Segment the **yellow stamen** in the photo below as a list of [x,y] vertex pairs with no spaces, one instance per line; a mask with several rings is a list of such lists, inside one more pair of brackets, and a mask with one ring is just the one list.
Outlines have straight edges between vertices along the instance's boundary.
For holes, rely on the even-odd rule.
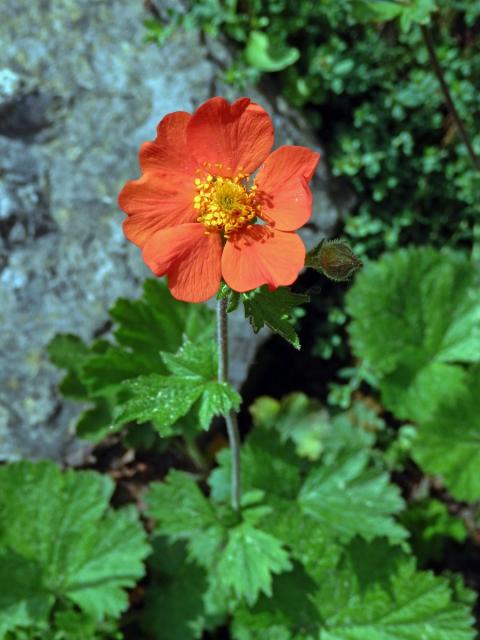
[[225,239],[231,234],[254,222],[256,218],[260,213],[260,205],[257,198],[254,187],[248,188],[249,175],[241,171],[233,178],[226,178],[222,176],[215,176],[209,173],[203,178],[196,178],[194,183],[198,194],[193,198],[193,206],[199,213],[197,221],[203,223],[207,232],[212,231],[223,232]]

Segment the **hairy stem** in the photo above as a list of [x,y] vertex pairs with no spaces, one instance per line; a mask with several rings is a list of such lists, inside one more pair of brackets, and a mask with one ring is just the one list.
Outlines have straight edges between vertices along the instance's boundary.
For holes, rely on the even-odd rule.
[[465,126],[456,108],[437,56],[430,31],[425,25],[420,25],[424,41],[427,48],[432,66],[440,85],[447,105],[451,115],[456,125],[462,139],[467,149],[469,155],[475,168],[480,171],[480,159],[477,155],[474,150]]
[[[234,510],[238,512],[240,504],[240,439],[237,418],[235,411],[231,411],[225,417],[232,459],[231,496],[231,503]],[[218,351],[218,382],[228,382],[229,370],[228,345],[228,336],[227,299],[223,298],[217,302],[217,329]]]

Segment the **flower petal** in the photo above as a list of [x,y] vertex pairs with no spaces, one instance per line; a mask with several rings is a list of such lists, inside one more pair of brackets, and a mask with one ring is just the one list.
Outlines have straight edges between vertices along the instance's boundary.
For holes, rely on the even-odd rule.
[[311,217],[312,195],[308,185],[318,163],[320,155],[307,148],[298,146],[282,146],[270,154],[256,176],[255,183],[258,188],[257,193],[267,220],[272,222],[277,229],[284,231],[293,231],[304,225]]
[[157,230],[196,221],[197,214],[193,206],[193,199],[196,194],[193,178],[166,173],[154,172],[144,174],[140,179],[127,182],[119,195],[119,206],[129,217],[124,222],[123,227],[126,237],[141,248]]
[[187,143],[199,164],[206,163],[223,165],[223,169],[217,168],[217,175],[234,176],[241,170],[246,173],[252,173],[266,158],[273,144],[273,125],[269,115],[262,107],[246,98],[240,98],[232,104],[220,97],[215,97],[202,104],[192,116],[187,126]]
[[157,276],[168,274],[168,285],[173,296],[178,299],[189,302],[203,302],[214,296],[220,286],[221,276],[221,264],[222,244],[220,235],[216,233],[206,233],[203,225],[196,223],[192,223],[161,230],[153,235],[143,249],[143,257],[146,264]]
[[191,118],[189,113],[179,111],[166,115],[157,126],[157,136],[153,142],[145,142],[140,149],[139,161],[142,172],[159,171],[174,172],[193,176],[196,168],[196,163],[187,146],[186,137],[186,127]]
[[305,262],[305,248],[301,239],[296,233],[290,233],[276,230],[266,225],[252,225],[231,237],[225,246],[222,258],[222,274],[225,281],[234,291],[245,292],[265,284],[272,290],[280,286],[292,284],[296,279]]

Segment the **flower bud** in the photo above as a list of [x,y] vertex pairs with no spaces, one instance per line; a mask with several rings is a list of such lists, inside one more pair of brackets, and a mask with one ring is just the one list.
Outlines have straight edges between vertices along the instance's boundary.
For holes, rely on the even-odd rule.
[[346,241],[339,239],[334,240],[322,240],[320,244],[308,253],[306,262],[306,266],[310,267],[322,272],[325,276],[332,280],[341,282],[349,280],[355,272],[362,268],[363,264],[353,252]]

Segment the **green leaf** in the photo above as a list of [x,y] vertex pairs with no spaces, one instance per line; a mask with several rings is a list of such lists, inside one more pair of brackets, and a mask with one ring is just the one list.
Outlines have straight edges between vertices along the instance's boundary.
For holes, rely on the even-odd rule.
[[190,377],[204,381],[216,380],[217,376],[217,361],[218,357],[216,344],[212,341],[200,342],[199,344],[193,343],[187,339],[175,354],[166,353],[162,353],[162,359],[170,372],[177,376],[186,377]]
[[[98,355],[92,355],[86,360],[81,373],[81,379],[87,388],[91,397],[94,398],[107,395],[119,391],[122,387],[123,382],[135,378],[141,374],[149,374],[150,368],[146,366],[143,358],[138,354],[116,346],[109,346],[107,350],[103,353]],[[165,368],[159,354],[157,357],[158,362],[157,369],[161,372],[165,372]]]
[[476,367],[467,377],[465,386],[453,402],[444,402],[430,418],[420,424],[417,437],[413,443],[412,454],[415,460],[426,473],[440,475],[450,493],[458,500],[474,501],[480,499],[480,416],[478,402],[480,394],[480,368]]
[[225,416],[232,410],[237,411],[241,404],[241,396],[229,384],[225,383],[210,382],[204,386],[199,411],[200,426],[204,429],[208,429],[214,416]]
[[267,34],[261,31],[251,30],[249,36],[245,50],[245,54],[247,61],[253,68],[266,72],[274,72],[282,70],[295,63],[300,58],[300,53],[298,49],[294,47],[287,47],[278,43],[272,44]]
[[475,634],[472,624],[473,620],[467,607],[462,604],[455,602],[447,580],[437,577],[430,573],[416,571],[413,559],[405,557],[395,557],[387,547],[381,556],[382,549],[358,545],[344,566],[324,581],[314,599],[327,628],[320,633],[321,640],[438,640],[474,640]]
[[380,383],[380,388],[382,392],[382,400],[385,406],[400,418],[421,421],[425,420],[437,412],[442,402],[455,402],[457,397],[462,394],[466,383],[466,372],[460,366],[431,362],[418,372],[411,367],[400,367],[393,373],[385,376]]
[[89,350],[87,346],[79,337],[71,334],[57,334],[50,342],[47,347],[47,352],[52,363],[59,368],[67,371],[67,374],[62,381],[60,385],[60,390],[65,397],[83,400],[87,397],[87,392],[84,385],[80,379],[80,374],[83,363],[89,354]]
[[[257,427],[249,435],[241,450],[241,484],[244,495],[261,491],[263,512],[255,524],[284,544],[289,550],[292,556],[302,563],[309,573],[316,576],[331,566],[331,558],[337,556],[339,548],[332,540],[332,536],[337,535],[335,530],[330,536],[329,527],[322,528],[317,521],[301,511],[297,501],[297,496],[302,485],[301,474],[302,469],[301,462],[293,453],[290,446],[280,443],[276,434]],[[230,451],[225,449],[218,454],[217,459],[219,466],[212,471],[208,480],[211,490],[212,499],[226,504],[230,498],[231,458]]]
[[[348,540],[359,534],[367,539],[383,535],[396,542],[403,541],[407,532],[391,518],[404,507],[397,487],[388,483],[388,476],[380,470],[372,467],[370,462],[373,437],[352,423],[355,414],[340,415],[326,422],[317,405],[301,394],[291,394],[280,403],[264,397],[252,407],[256,426],[243,444],[241,454],[241,483],[244,491],[260,490],[265,493],[264,502],[274,510],[261,524],[267,530],[293,547],[295,543],[283,533],[283,528],[294,530],[313,529],[309,519],[313,520],[322,537],[333,537]],[[302,487],[301,477],[307,469],[303,461],[294,455],[290,446],[285,442],[289,427],[304,417],[306,425],[314,424],[320,417],[322,429],[319,434],[321,454],[320,461],[308,474]],[[219,467],[212,472],[209,479],[212,499],[227,503],[230,493],[231,457],[227,449],[217,456]],[[298,512],[297,496],[303,515]]]
[[232,290],[226,283],[222,283],[216,297],[218,301],[227,298],[227,313],[230,313],[236,310],[240,302],[241,297],[240,293]]
[[231,291],[229,297],[227,307],[227,313],[231,313],[237,309],[240,303],[241,298],[241,294],[237,292],[233,291]]
[[87,638],[90,640],[121,640],[125,637],[116,628],[115,622],[110,620],[102,621],[100,624],[74,608],[55,612],[53,625],[54,629],[51,636],[39,636],[39,640],[84,640]]
[[425,25],[430,23],[431,15],[433,13],[437,10],[436,0],[410,0],[410,3],[403,10],[400,16],[400,26],[404,32],[408,32],[414,24]]
[[[105,436],[112,428],[112,409],[116,395],[108,390],[103,397],[92,398],[84,377],[84,368],[91,359],[95,359],[99,355],[107,353],[112,346],[106,340],[98,340],[88,347],[78,337],[68,334],[58,334],[50,343],[48,350],[52,362],[58,366],[67,370],[67,374],[60,384],[60,390],[65,397],[89,403],[90,407],[82,413],[76,425],[77,433],[80,437],[94,440],[98,440]],[[110,369],[107,376],[111,374]],[[113,385],[114,390],[117,385]]]
[[3,466],[0,471],[0,579],[4,581],[0,588],[0,630],[45,623],[51,608],[56,600],[68,601],[76,605],[91,618],[99,621],[106,616],[118,617],[128,604],[125,588],[132,587],[144,572],[143,561],[149,550],[144,531],[133,508],[129,507],[113,512],[107,504],[113,491],[113,481],[93,472],[62,472],[52,463],[36,463],[21,462]]
[[272,574],[288,570],[290,566],[287,554],[280,541],[253,524],[256,519],[255,508],[245,511],[245,520],[239,523],[239,516],[211,502],[203,495],[193,479],[183,472],[173,471],[168,474],[166,482],[153,484],[148,498],[149,514],[157,520],[156,532],[166,536],[173,542],[184,540],[187,545],[189,558],[206,568],[211,595],[218,592],[237,600],[244,599],[250,603],[255,602],[260,592],[270,593]]
[[272,592],[272,574],[290,570],[292,566],[285,551],[278,540],[269,534],[259,530],[245,522],[229,531],[228,541],[217,567],[217,572],[223,583],[231,589],[239,599],[244,598],[251,605],[255,603],[260,592],[270,596]]
[[372,447],[374,439],[373,434],[354,425],[358,420],[355,413],[359,407],[355,404],[349,413],[339,415],[333,418],[328,413],[319,403],[309,398],[305,394],[296,392],[288,395],[278,401],[268,397],[259,397],[250,408],[255,425],[276,429],[282,441],[292,440],[296,446],[296,451],[299,456],[313,460],[317,460],[324,452],[330,455],[335,454],[343,448],[347,447],[353,450]]
[[119,299],[109,312],[118,325],[115,334],[116,339],[119,344],[142,356],[146,364],[150,363],[150,367],[155,371],[158,364],[157,359],[161,351],[173,352],[180,348],[184,336],[192,340],[207,338],[213,332],[212,311],[202,305],[191,305],[174,299],[165,283],[159,280],[147,279],[144,284],[143,296],[137,300],[131,300]]
[[[77,425],[77,434],[95,441],[101,439],[109,430],[118,429],[123,423],[118,420],[113,424],[113,408],[125,404],[128,399],[129,387],[123,383],[151,374],[164,375],[169,372],[161,355],[181,348],[184,339],[198,341],[209,345],[209,357],[213,357],[211,347],[214,324],[212,311],[202,305],[192,305],[174,300],[165,283],[158,280],[146,280],[142,297],[137,300],[118,300],[109,312],[116,325],[114,332],[115,343],[100,340],[87,347],[79,338],[69,335],[60,335],[53,340],[49,349],[52,361],[58,366],[67,369],[68,373],[60,387],[63,394],[83,402],[89,401],[92,406],[82,414]],[[171,425],[159,422],[158,427],[163,434],[172,434]],[[116,416],[122,415],[123,409],[116,409]],[[126,415],[133,411],[133,405],[129,405]],[[142,386],[141,382],[137,385],[132,382],[133,389]],[[142,413],[138,407],[134,410]]]
[[128,422],[135,421],[140,424],[151,420],[160,434],[165,436],[173,434],[171,427],[178,419],[186,415],[202,393],[204,386],[203,381],[156,374],[151,374],[147,376],[142,376],[124,383],[124,387],[128,390],[132,397],[124,403],[118,406],[114,414],[115,424],[124,424]]
[[50,342],[47,348],[47,352],[50,358],[51,362],[59,368],[64,369],[72,373],[78,372],[84,358],[89,352],[88,348],[85,344],[79,337],[72,334],[57,334]]
[[383,22],[395,19],[400,17],[400,25],[403,31],[408,32],[413,24],[428,24],[430,21],[431,14],[437,10],[436,0],[409,0],[406,2],[386,0],[358,0],[353,9],[355,16],[362,21],[378,21]]
[[[289,447],[281,444],[275,434],[256,428],[251,432],[241,448],[241,484],[243,492],[255,490],[261,490],[267,494],[267,498],[272,495],[290,499],[295,498],[301,485],[298,461]],[[222,449],[217,456],[218,467],[211,472],[208,481],[211,491],[212,499],[219,502],[227,503],[230,497],[231,469],[231,453],[229,449]]]
[[163,353],[162,357],[169,371],[176,376],[185,380],[191,379],[195,383],[202,383],[202,398],[200,403],[199,414],[200,424],[206,430],[215,415],[225,415],[233,409],[238,409],[241,402],[241,396],[226,382],[217,382],[218,360],[217,346],[213,341],[197,344],[192,343],[187,340],[176,354]]
[[293,393],[279,401],[266,397],[259,397],[250,408],[255,424],[270,428],[274,428],[278,433],[282,441],[292,440],[296,447],[297,454],[312,460],[318,459],[323,449],[322,440],[329,418],[327,412],[321,408],[319,404],[310,400],[304,393]]
[[187,474],[176,470],[171,470],[164,483],[152,483],[147,499],[150,516],[157,520],[156,531],[168,537],[172,542],[183,541],[187,542],[190,557],[203,566],[207,566],[215,561],[215,552],[225,539],[225,531],[212,505],[202,493],[194,479]]
[[424,565],[433,560],[441,562],[445,548],[451,538],[460,543],[464,543],[468,535],[468,531],[464,522],[459,516],[452,515],[444,503],[432,498],[428,498],[410,504],[400,518],[411,534],[410,542],[416,555]]
[[299,565],[294,565],[293,570],[274,577],[272,597],[261,596],[257,604],[253,607],[240,607],[235,611],[232,629],[234,640],[317,640],[321,621],[320,617],[314,605],[310,602],[309,595],[315,592],[315,584],[305,573]]
[[480,304],[475,285],[475,271],[468,259],[456,254],[440,252],[430,248],[412,248],[385,255],[376,263],[370,263],[358,277],[347,297],[347,307],[353,318],[349,328],[354,352],[371,368],[378,379],[384,404],[400,418],[413,419],[421,421],[429,418],[442,401],[454,399],[464,385],[464,371],[459,363],[477,362],[480,358]]
[[290,552],[292,558],[300,563],[311,578],[317,581],[321,582],[326,572],[331,571],[335,567],[342,552],[339,537],[334,529],[320,526],[317,520],[302,511],[298,501],[286,500],[281,501],[277,500],[275,506],[270,513],[262,522],[262,527],[282,542]]
[[91,408],[83,412],[78,420],[76,427],[77,433],[80,438],[96,440],[101,439],[106,435],[113,430],[113,416],[111,404],[106,399],[98,398],[96,404]]
[[223,586],[233,592],[239,600],[245,599],[248,604],[253,605],[261,593],[271,596],[272,574],[282,573],[291,569],[291,565],[286,552],[279,541],[271,535],[254,527],[246,521],[228,531],[228,540],[225,547],[222,551],[215,571]]
[[257,290],[247,294],[243,294],[243,299],[245,315],[249,320],[255,333],[257,333],[262,327],[266,326],[273,331],[292,344],[295,348],[300,349],[300,344],[298,336],[293,326],[293,312],[295,308],[310,301],[307,295],[292,293],[287,287],[282,287],[273,292],[268,291],[268,287],[264,286]]
[[457,601],[457,596],[451,589],[447,580],[435,577],[430,573],[416,571],[413,560],[384,544],[369,544],[355,542],[346,551],[342,560],[325,573],[316,584],[296,565],[294,572],[275,577],[272,598],[261,597],[256,605],[248,609],[240,606],[234,614],[233,631],[235,640],[317,640],[420,640],[473,640],[474,634],[469,607]]
[[23,557],[12,550],[2,548],[0,552],[0,639],[4,639],[8,631],[12,631],[20,627],[31,627],[42,625],[46,627],[49,614],[55,600],[54,596],[43,587],[38,565],[35,561]]
[[116,409],[116,423],[119,424],[134,420],[140,423],[152,421],[161,435],[170,435],[172,425],[191,410],[196,401],[201,397],[198,413],[200,426],[207,430],[213,417],[217,415],[225,415],[233,409],[238,409],[242,398],[229,384],[217,382],[217,351],[215,343],[209,341],[198,345],[187,340],[176,354],[162,353],[162,358],[168,371],[173,375],[167,376],[152,374],[124,382],[124,387],[129,393],[130,398]]
[[171,470],[163,483],[151,483],[147,500],[149,515],[159,521],[157,531],[167,536],[174,542],[178,540],[187,540],[217,524],[217,519],[213,507],[203,494],[192,476],[178,470]]
[[142,619],[142,625],[152,637],[168,640],[195,640],[202,637],[202,632],[215,624],[216,620],[210,620],[205,610],[203,595],[207,589],[207,583],[205,572],[197,565],[186,560],[184,546],[179,543],[173,545],[167,544],[164,539],[158,538],[154,542],[154,555],[152,559],[154,565],[155,581],[147,588],[145,612]]
[[389,0],[359,0],[354,10],[358,19],[378,21],[389,21],[398,17],[405,8],[400,4]]
[[378,536],[386,536],[391,542],[401,542],[407,535],[406,531],[391,517],[403,509],[403,501],[396,486],[389,484],[387,474],[368,467],[369,454],[365,451],[351,452],[346,451],[336,458],[309,473],[299,495],[299,502],[303,511],[317,521],[328,531],[336,534],[346,542],[358,534],[368,541]]

